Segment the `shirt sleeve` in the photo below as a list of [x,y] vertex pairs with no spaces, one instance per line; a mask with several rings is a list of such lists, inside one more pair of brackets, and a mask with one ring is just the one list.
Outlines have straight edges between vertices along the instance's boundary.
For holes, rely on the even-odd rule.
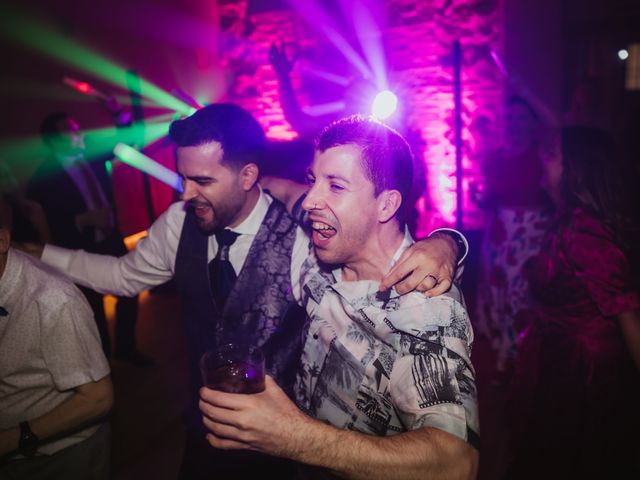
[[[478,433],[478,412],[475,374],[470,358],[473,331],[465,307],[452,296],[442,296],[431,299],[421,299],[415,294],[414,306],[396,311],[397,319],[388,314],[392,324],[397,325],[402,317],[405,325],[410,327],[401,342],[401,356],[397,359],[390,377],[390,391],[393,403],[405,427],[410,430],[427,427],[443,430],[469,442],[469,430]],[[418,331],[414,326],[420,323],[421,327]],[[415,321],[409,320],[412,315]]]
[[602,225],[591,219],[581,221],[571,230],[567,229],[563,234],[563,242],[568,260],[571,264],[577,277],[587,289],[603,316],[614,316],[623,312],[640,308],[640,299],[633,286],[629,261],[622,249],[616,244],[612,236]]
[[110,371],[109,365],[104,354],[92,311],[80,291],[73,287],[74,293],[67,296],[63,304],[54,310],[51,315],[43,318],[41,328],[41,350],[48,370],[57,389],[61,391],[68,390],[88,383],[97,381],[108,375]]
[[467,256],[469,249],[469,245],[467,240],[465,236],[460,232],[454,229],[448,228],[440,228],[435,230],[434,230],[428,235],[429,237],[433,236],[438,233],[450,236],[456,243],[458,247],[458,255],[457,259],[458,263],[458,266],[462,266],[464,261]]
[[93,289],[101,293],[128,296],[133,296],[141,291],[163,283],[172,278],[175,270],[175,260],[185,214],[181,202],[173,205],[157,219],[150,228],[146,237],[140,240],[135,248],[127,254],[121,257],[93,254],[80,250],[70,250],[51,245],[46,245],[42,257],[42,261],[63,272],[75,282]]

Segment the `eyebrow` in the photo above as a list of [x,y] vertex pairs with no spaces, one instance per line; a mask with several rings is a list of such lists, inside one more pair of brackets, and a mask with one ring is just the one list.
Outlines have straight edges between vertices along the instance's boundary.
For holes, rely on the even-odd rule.
[[194,181],[213,181],[217,180],[213,177],[205,176],[200,176],[196,175],[192,176],[180,175],[184,178]]
[[[351,184],[352,182],[348,179],[342,176],[335,174],[327,174],[329,175],[324,175],[324,177],[330,180],[340,180],[346,183]],[[317,177],[310,167],[309,166],[306,170],[306,174],[307,176],[311,176],[315,178]]]

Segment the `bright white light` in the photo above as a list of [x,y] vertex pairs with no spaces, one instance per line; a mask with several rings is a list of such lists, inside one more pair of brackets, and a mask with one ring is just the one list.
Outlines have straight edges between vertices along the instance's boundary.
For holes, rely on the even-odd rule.
[[629,56],[628,50],[626,49],[620,49],[618,52],[618,56],[620,60],[626,60]]
[[390,117],[395,111],[397,107],[398,100],[395,94],[389,90],[385,90],[378,93],[375,98],[372,105],[372,116],[378,119],[385,119]]

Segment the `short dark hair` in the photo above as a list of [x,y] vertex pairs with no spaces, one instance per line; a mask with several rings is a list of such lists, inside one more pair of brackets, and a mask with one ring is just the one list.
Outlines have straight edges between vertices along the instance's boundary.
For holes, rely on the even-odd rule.
[[179,147],[198,146],[213,142],[219,142],[223,150],[222,162],[227,165],[239,169],[249,163],[254,163],[261,167],[264,161],[266,149],[266,139],[262,127],[250,113],[237,105],[220,103],[206,106],[185,119],[177,120],[170,125],[169,138]]
[[370,117],[365,117],[358,115],[353,115],[336,121],[328,125],[320,134],[316,141],[315,148],[318,152],[323,152],[332,147],[351,144],[359,147],[361,151],[362,166],[368,179],[373,183],[375,196],[386,190],[398,190],[402,196],[402,203],[397,216],[403,222],[413,178],[413,155],[407,142],[396,130]]
[[40,128],[40,134],[44,143],[48,145],[53,138],[58,137],[65,128],[63,126],[68,119],[72,118],[70,114],[65,112],[53,112],[45,117],[41,123]]

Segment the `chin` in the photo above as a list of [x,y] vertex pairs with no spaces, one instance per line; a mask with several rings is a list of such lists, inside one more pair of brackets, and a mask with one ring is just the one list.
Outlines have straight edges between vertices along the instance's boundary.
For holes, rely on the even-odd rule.
[[214,232],[218,226],[217,222],[213,221],[204,221],[198,220],[198,226],[201,231],[206,234],[210,234]]
[[336,266],[344,263],[338,255],[333,252],[315,247],[315,252],[318,259],[324,264],[332,266]]

